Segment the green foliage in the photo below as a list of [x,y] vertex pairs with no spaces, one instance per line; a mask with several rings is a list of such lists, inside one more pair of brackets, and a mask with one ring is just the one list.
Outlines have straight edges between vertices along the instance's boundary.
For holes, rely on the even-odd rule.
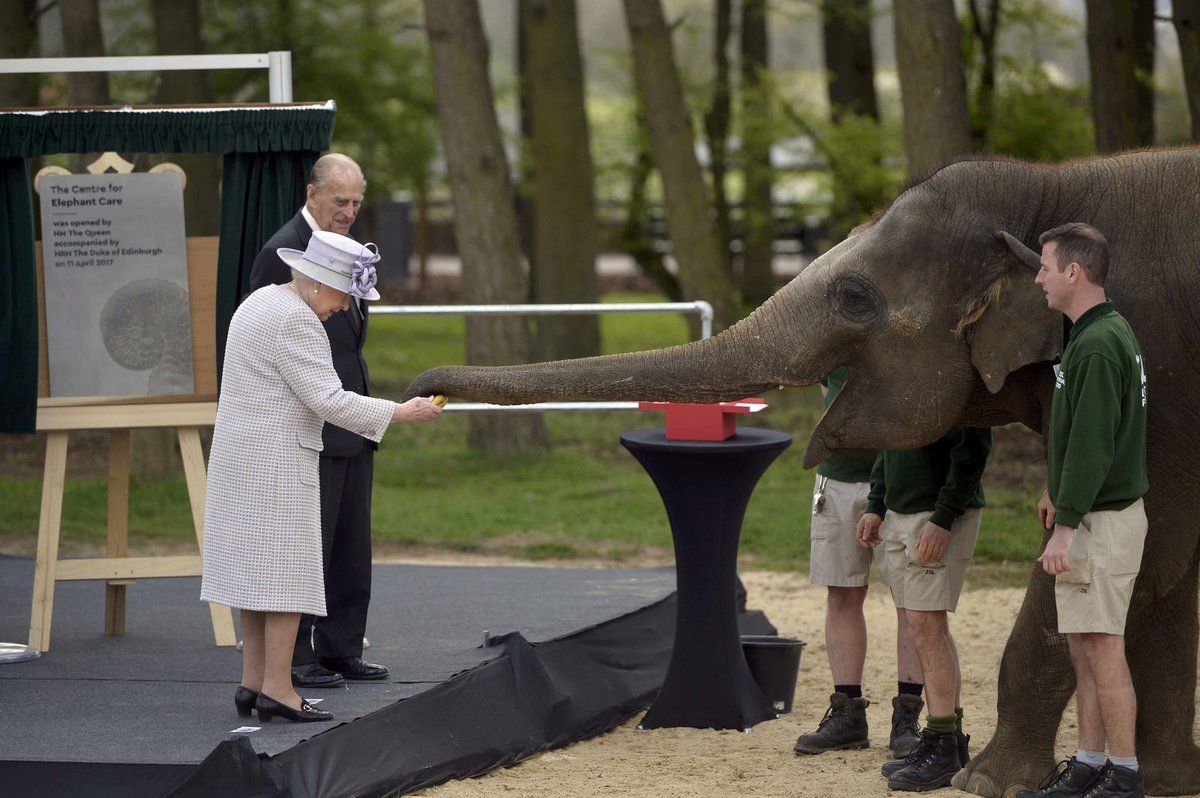
[[[590,97],[587,102],[596,194],[599,200],[627,199],[630,192],[630,177],[638,146],[638,134],[636,111],[636,99],[631,95],[622,96]],[[623,214],[614,212],[616,218],[623,218]]]
[[827,220],[829,239],[824,245],[829,246],[843,239],[852,229],[893,198],[903,181],[899,127],[896,123],[880,123],[867,116],[846,113],[836,121],[815,121],[810,125],[815,134],[814,142],[828,166],[821,178],[827,185],[832,199]]
[[[334,4],[303,0],[279,0],[273,3],[249,3],[238,0],[204,0],[205,39],[214,52],[241,52],[292,51],[294,95],[297,101],[335,99],[338,109],[333,148],[357,159],[367,176],[369,199],[386,198],[397,190],[426,191],[437,144],[436,116],[428,58],[421,28],[421,5],[415,0],[348,0]],[[265,71],[250,73],[231,71],[213,73],[217,96],[223,100],[258,99],[267,96]]]
[[994,115],[989,135],[992,152],[1035,161],[1056,162],[1095,153],[1094,132],[1086,89],[1056,86],[1037,64],[1028,68],[1010,72],[1000,81],[994,99]]
[[1081,19],[1063,10],[1062,4],[1049,0],[1002,0],[1000,7],[1000,25],[1002,30],[1016,31],[1012,38],[1016,49],[1029,56],[1041,46],[1060,48],[1070,47],[1083,35]]
[[982,107],[987,100],[981,84],[983,67],[982,44],[972,32],[968,17],[962,20],[964,61],[968,85],[972,87],[969,110],[974,130],[986,125],[984,145],[989,152],[1035,161],[1056,162],[1095,153],[1094,132],[1086,87],[1071,87],[1053,79],[1040,55],[1044,50],[1068,48],[1082,35],[1079,21],[1062,11],[1050,0],[1001,0],[998,26],[995,85],[990,108]]
[[891,201],[904,179],[899,120],[878,122],[868,116],[846,113],[834,122],[823,113],[812,112],[780,99],[784,122],[788,127],[781,135],[802,134],[808,138],[824,167],[816,176],[819,196],[827,198],[812,209],[825,224],[827,231],[826,240],[817,243],[822,251],[841,240],[856,226],[864,221],[876,210]]

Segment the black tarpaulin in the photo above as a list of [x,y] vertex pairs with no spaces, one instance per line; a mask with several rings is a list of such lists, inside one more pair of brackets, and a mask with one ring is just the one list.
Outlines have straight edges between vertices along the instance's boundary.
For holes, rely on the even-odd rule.
[[[460,674],[437,687],[356,720],[317,735],[274,757],[258,757],[246,742],[240,748],[226,742],[164,798],[218,795],[234,798],[285,795],[295,798],[368,798],[406,793],[456,778],[465,778],[520,760],[536,752],[591,737],[613,727],[648,706],[659,688],[669,659],[676,607],[674,594],[646,608],[555,640],[533,646],[517,632],[495,639],[503,651],[499,657]],[[277,772],[282,793],[262,792]]]

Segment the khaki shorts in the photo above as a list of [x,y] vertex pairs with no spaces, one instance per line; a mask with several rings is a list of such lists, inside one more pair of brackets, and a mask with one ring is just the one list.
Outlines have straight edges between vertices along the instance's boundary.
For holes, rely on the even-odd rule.
[[1141,499],[1121,511],[1094,511],[1084,516],[1075,534],[1068,557],[1069,570],[1056,577],[1055,591],[1059,633],[1101,633],[1123,635],[1135,579],[1139,571],[1147,529],[1147,519]]
[[917,545],[921,531],[932,516],[932,512],[903,514],[887,511],[881,530],[882,543],[876,548],[883,553],[877,561],[883,579],[890,589],[896,607],[922,611],[955,611],[963,587],[967,566],[973,555],[981,523],[981,509],[969,509],[952,524],[949,541],[941,561],[919,563],[915,561]]
[[[814,510],[811,521],[810,581],[815,585],[843,587],[859,587],[868,585],[873,551],[857,542],[857,523],[865,512],[870,486],[869,482],[849,483],[825,478],[818,475],[814,487]],[[816,498],[824,483],[824,498],[820,511],[816,511]]]

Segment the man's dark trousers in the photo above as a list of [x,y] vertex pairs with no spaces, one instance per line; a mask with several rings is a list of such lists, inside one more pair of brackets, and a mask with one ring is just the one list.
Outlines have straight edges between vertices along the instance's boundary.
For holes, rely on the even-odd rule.
[[321,618],[302,614],[292,665],[304,665],[314,661],[314,649],[322,657],[361,657],[371,588],[371,542],[369,536],[360,534],[358,530],[370,528],[370,520],[374,450],[366,445],[360,453],[351,457],[320,456],[321,518],[327,617]]

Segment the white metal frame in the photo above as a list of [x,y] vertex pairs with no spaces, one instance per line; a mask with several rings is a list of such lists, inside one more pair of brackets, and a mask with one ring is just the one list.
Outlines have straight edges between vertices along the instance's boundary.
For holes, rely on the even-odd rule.
[[289,103],[293,101],[291,51],[271,51],[271,53],[106,57],[0,59],[0,74],[95,72],[207,70],[232,69],[268,69],[269,103]]
[[[676,312],[699,315],[701,320],[701,340],[711,337],[714,313],[711,304],[702,300],[688,302],[644,303],[519,304],[515,305],[371,306],[371,315],[411,316],[422,315],[507,316],[546,315],[589,315],[605,313],[649,313]],[[493,413],[630,411],[638,409],[638,402],[551,402],[545,403],[510,405],[497,405],[485,403],[455,403],[445,406],[444,413],[489,412]]]

